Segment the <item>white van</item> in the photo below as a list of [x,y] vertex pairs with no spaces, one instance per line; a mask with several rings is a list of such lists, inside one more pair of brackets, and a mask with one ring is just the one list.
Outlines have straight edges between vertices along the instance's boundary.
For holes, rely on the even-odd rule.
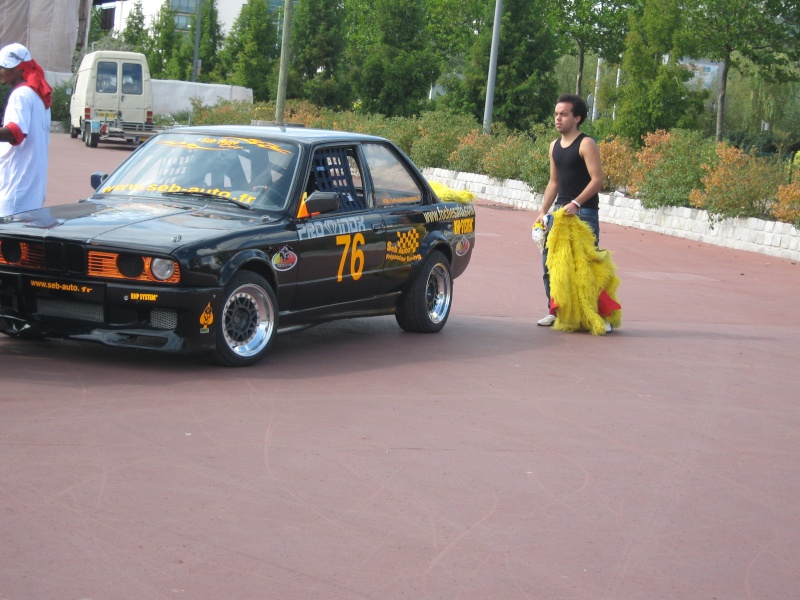
[[117,51],[97,51],[85,55],[73,80],[72,93],[70,105],[71,137],[76,138],[80,135],[87,146],[95,147],[100,140],[115,140],[131,142],[140,142],[154,134],[152,86],[146,57],[141,53]]

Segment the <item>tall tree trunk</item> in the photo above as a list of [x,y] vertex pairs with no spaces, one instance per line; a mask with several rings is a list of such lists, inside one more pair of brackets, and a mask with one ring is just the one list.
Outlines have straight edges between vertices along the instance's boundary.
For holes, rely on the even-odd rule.
[[722,141],[723,137],[723,130],[725,111],[725,105],[727,85],[727,79],[730,66],[730,52],[725,57],[723,61],[722,71],[720,75],[720,79],[717,111],[716,132],[716,140],[718,143]]
[[579,50],[578,57],[579,57],[578,70],[576,82],[576,95],[583,97],[582,96],[582,87],[583,73],[585,57],[585,51],[582,45],[580,43],[578,46]]

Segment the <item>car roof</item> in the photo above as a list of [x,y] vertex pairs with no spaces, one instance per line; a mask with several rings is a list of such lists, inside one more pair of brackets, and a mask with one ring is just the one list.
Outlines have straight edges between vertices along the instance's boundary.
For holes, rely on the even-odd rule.
[[167,130],[163,134],[180,133],[187,133],[220,136],[220,135],[253,138],[264,137],[296,142],[305,145],[309,145],[321,143],[342,142],[387,141],[383,138],[360,133],[341,131],[307,128],[300,126],[261,125],[209,125],[207,126],[194,126],[178,127]]

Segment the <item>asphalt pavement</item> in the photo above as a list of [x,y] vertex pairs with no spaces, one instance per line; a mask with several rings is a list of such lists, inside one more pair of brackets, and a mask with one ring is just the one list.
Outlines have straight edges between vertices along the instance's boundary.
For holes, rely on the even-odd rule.
[[[622,327],[601,338],[535,326],[547,307],[541,283],[540,255],[529,236],[533,214],[478,201],[473,263],[455,285],[453,312],[439,335],[403,334],[392,317],[341,321],[278,337],[267,360],[246,370],[215,367],[198,358],[129,351],[73,342],[0,340],[0,599],[396,599],[557,599],[561,600],[742,599],[794,600],[800,588],[800,349],[800,266],[784,260],[602,223],[601,246],[611,249],[621,281]],[[88,193],[91,172],[111,170],[131,152],[125,146],[88,148],[65,134],[53,134],[47,204],[71,202]]]

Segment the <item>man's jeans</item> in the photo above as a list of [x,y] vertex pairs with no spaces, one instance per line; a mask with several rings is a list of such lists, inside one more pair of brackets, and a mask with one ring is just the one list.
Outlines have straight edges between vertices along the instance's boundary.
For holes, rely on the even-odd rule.
[[[578,217],[583,221],[588,224],[594,234],[596,247],[599,243],[599,209],[581,207],[578,213]],[[548,269],[546,263],[548,253],[546,245],[542,253],[543,275],[544,286],[548,304],[548,312],[550,309],[550,278]]]

